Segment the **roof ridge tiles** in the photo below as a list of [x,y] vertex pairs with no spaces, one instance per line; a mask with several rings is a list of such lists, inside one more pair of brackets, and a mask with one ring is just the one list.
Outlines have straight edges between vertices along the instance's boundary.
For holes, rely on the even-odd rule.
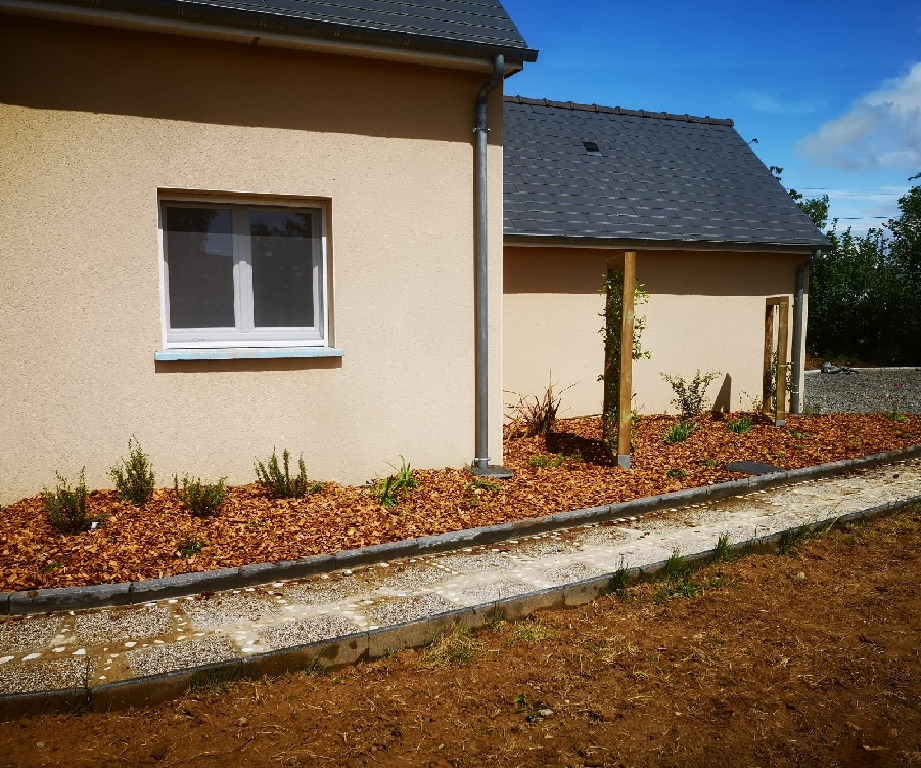
[[504,97],[505,102],[522,104],[534,106],[543,106],[574,111],[583,111],[616,115],[670,120],[711,125],[734,126],[733,119],[721,119],[708,116],[694,116],[687,114],[676,114],[665,112],[652,112],[645,110],[633,110],[625,109],[619,106],[612,107],[601,105],[595,103],[589,104],[566,101],[551,100],[544,98],[534,98],[512,95],[508,95]]

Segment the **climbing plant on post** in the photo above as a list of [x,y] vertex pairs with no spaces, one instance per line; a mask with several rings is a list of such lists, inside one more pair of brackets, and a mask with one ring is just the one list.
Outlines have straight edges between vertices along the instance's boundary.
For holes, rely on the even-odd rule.
[[609,261],[605,281],[604,369],[602,377],[604,387],[602,416],[603,442],[608,455],[621,467],[630,469],[631,408],[632,386],[632,362],[636,355],[634,333],[636,256],[635,252],[626,252],[621,259]]

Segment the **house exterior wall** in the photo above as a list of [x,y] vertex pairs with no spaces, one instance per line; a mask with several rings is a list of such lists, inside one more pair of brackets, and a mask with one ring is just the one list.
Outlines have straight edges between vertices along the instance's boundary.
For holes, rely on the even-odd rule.
[[[637,307],[637,315],[648,318],[641,345],[652,357],[634,362],[634,403],[641,413],[674,412],[672,388],[660,377],[661,372],[691,378],[697,370],[721,372],[708,391],[709,398],[728,410],[748,409],[762,391],[765,298],[777,295],[791,295],[791,323],[796,267],[805,257],[801,254],[637,250],[637,278],[650,294],[649,303]],[[541,394],[552,376],[557,391],[573,384],[562,396],[561,417],[599,414],[602,406],[602,388],[597,379],[603,368],[603,298],[599,293],[607,263],[619,251],[560,247],[505,247],[504,344],[504,385],[507,401],[517,399],[507,393]]]
[[[287,446],[295,456],[303,453],[311,477],[353,483],[386,473],[402,454],[416,467],[461,466],[473,458],[474,393],[473,266],[473,122],[475,95],[487,74],[3,16],[0,31],[0,388],[0,503],[54,487],[56,469],[73,481],[84,465],[89,487],[112,487],[107,471],[127,453],[127,440],[134,434],[151,457],[159,485],[169,484],[174,471],[242,483],[254,481],[253,462]],[[154,354],[164,348],[158,239],[158,189],[207,190],[320,200],[328,209],[333,345],[345,350],[342,358],[155,362]],[[490,173],[491,297],[491,456],[501,460],[501,114],[501,86],[491,97]]]

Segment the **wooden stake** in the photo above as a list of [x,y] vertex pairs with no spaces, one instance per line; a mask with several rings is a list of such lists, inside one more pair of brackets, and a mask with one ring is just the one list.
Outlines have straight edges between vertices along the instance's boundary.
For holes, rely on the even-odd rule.
[[779,319],[777,357],[775,426],[780,427],[784,426],[786,422],[787,376],[788,365],[787,360],[789,315],[789,301],[788,297],[781,297],[779,305]]
[[620,384],[619,388],[618,465],[630,469],[631,461],[632,396],[632,371],[635,306],[636,252],[626,252],[624,256],[624,269],[620,358]]
[[773,354],[774,318],[776,305],[769,298],[766,303],[764,334],[763,384],[762,414],[769,417],[771,411],[771,402],[772,388],[771,367]]

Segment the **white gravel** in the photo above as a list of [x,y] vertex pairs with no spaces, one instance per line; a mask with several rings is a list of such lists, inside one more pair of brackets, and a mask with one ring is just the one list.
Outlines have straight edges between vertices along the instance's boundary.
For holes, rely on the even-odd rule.
[[807,372],[804,378],[804,413],[816,413],[854,412],[859,413],[888,413],[892,412],[921,414],[921,369],[857,369],[858,373],[846,374],[823,374],[819,372]]

